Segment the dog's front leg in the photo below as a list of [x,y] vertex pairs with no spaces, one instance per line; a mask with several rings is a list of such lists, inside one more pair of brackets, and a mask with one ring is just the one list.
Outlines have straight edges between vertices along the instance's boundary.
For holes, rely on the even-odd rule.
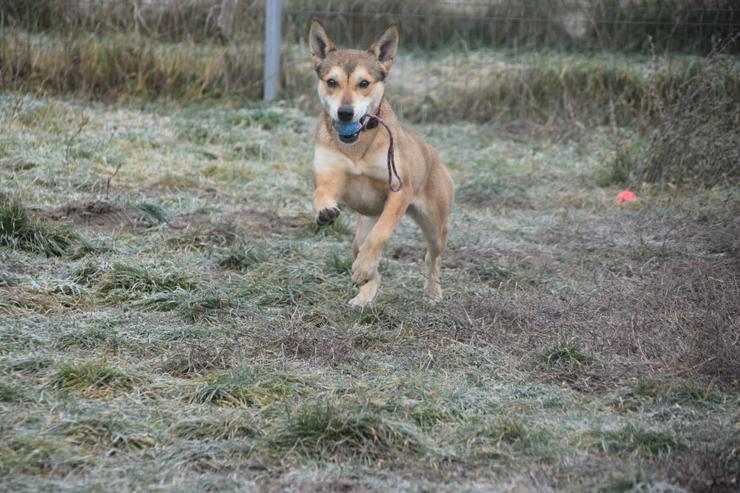
[[343,192],[347,179],[345,172],[339,170],[331,172],[314,173],[315,190],[313,202],[316,215],[316,221],[319,226],[327,226],[332,224],[340,214],[337,201]]
[[380,276],[378,272],[378,263],[383,249],[397,225],[405,214],[411,199],[411,191],[405,187],[402,191],[391,193],[378,220],[361,246],[352,268],[352,281],[360,287],[360,293],[352,300],[350,304],[363,306],[372,301],[380,284]]

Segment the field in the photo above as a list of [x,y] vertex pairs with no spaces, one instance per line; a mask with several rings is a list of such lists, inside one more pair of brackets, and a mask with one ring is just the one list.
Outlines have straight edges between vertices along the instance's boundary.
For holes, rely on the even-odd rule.
[[404,221],[386,249],[381,266],[385,281],[376,303],[362,311],[349,308],[352,218],[347,209],[333,228],[318,230],[310,208],[313,116],[284,103],[263,106],[211,100],[181,104],[159,101],[103,103],[69,97],[0,92],[0,489],[7,491],[657,491],[737,491],[740,472],[740,340],[740,191],[737,186],[689,187],[640,185],[638,203],[616,204],[619,187],[602,178],[620,157],[613,140],[634,135],[628,128],[510,120],[491,125],[454,123],[415,125],[440,151],[458,186],[449,246],[443,260],[444,301],[431,307],[421,296],[424,244],[414,224]]

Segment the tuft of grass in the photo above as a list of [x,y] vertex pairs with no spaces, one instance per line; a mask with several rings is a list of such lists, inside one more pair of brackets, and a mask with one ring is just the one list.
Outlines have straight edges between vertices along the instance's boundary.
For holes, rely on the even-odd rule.
[[596,364],[596,360],[576,345],[569,343],[555,345],[545,350],[542,355],[543,362],[548,365],[554,367],[566,368],[589,367]]
[[151,202],[143,201],[136,204],[135,207],[147,220],[156,224],[164,224],[169,222],[169,212],[161,206]]
[[480,265],[477,273],[483,281],[499,289],[512,285],[529,282],[533,283],[537,281],[533,276],[529,276],[515,267],[503,265],[494,261],[488,261]]
[[388,329],[397,327],[401,325],[405,322],[408,315],[404,312],[393,306],[376,303],[365,307],[359,315],[359,321],[362,323],[372,327]]
[[170,174],[168,173],[155,181],[154,186],[168,189],[181,190],[197,188],[199,184],[197,179],[189,176],[178,175]]
[[588,432],[585,436],[592,442],[594,447],[606,452],[624,454],[622,453],[642,452],[651,455],[657,455],[683,449],[682,445],[669,433],[661,431],[645,430],[632,424],[629,424],[621,428],[613,430],[604,430]]
[[56,313],[63,309],[63,305],[58,298],[62,298],[49,293],[40,293],[36,292],[32,289],[20,288],[11,288],[3,291],[3,296],[0,300],[0,313],[28,312],[45,313],[43,314]]
[[137,298],[144,294],[168,293],[179,290],[190,290],[196,288],[197,284],[196,280],[185,274],[169,269],[146,267],[138,267],[116,262],[109,267],[100,265],[86,264],[75,274],[75,278],[79,281],[95,287],[98,293],[109,299],[124,300]]
[[244,234],[242,230],[236,225],[230,222],[209,223],[207,226],[197,226],[181,234],[168,238],[167,244],[174,248],[181,248],[195,250],[217,247],[232,247],[237,249]]
[[170,427],[169,432],[176,437],[188,440],[229,440],[258,437],[261,435],[260,431],[257,425],[253,420],[242,414],[224,417],[197,417],[180,420]]
[[208,345],[197,342],[193,342],[184,347],[179,347],[169,355],[162,365],[162,370],[172,375],[180,377],[192,377],[214,369],[225,369],[231,367],[234,353],[231,347],[225,345],[220,345],[210,344]]
[[[289,116],[284,112],[278,111],[273,108],[258,108],[251,109],[246,112],[240,114],[229,121],[230,124],[238,126],[254,126],[266,131],[274,130],[289,122]],[[251,152],[252,156],[259,156],[263,153],[259,145],[257,148],[253,148]]]
[[289,399],[304,392],[307,388],[305,379],[297,377],[268,368],[250,366],[237,368],[226,373],[212,378],[195,390],[192,401],[202,403],[211,403],[221,406],[264,406],[273,402]]
[[172,291],[164,291],[155,293],[133,302],[131,306],[142,310],[161,311],[179,311],[188,321],[198,321],[232,307],[232,303],[226,295],[217,289],[210,288],[202,289],[196,288],[189,290],[178,288]]
[[307,270],[299,270],[272,263],[263,263],[258,268],[251,271],[249,277],[237,286],[234,296],[252,299],[258,306],[273,306],[296,305],[310,298],[318,292],[321,279],[313,273]]
[[84,393],[93,393],[123,391],[131,389],[138,379],[118,369],[111,367],[104,362],[81,362],[76,364],[65,364],[52,376],[50,381],[53,386],[62,390],[72,390]]
[[477,461],[484,461],[485,463],[498,462],[508,465],[520,462],[524,459],[541,463],[552,463],[558,460],[558,442],[551,431],[539,425],[530,424],[529,420],[505,416],[488,416],[463,422],[449,437],[459,450],[461,455]]
[[86,458],[75,451],[43,438],[20,435],[16,435],[0,442],[0,475],[20,474],[33,475],[54,473],[63,475],[79,469],[88,463]]
[[462,421],[464,417],[460,409],[456,407],[454,402],[450,402],[443,399],[434,400],[436,399],[427,398],[416,404],[411,407],[406,414],[408,419],[410,419],[415,425],[424,430],[428,430],[439,423]]
[[126,421],[110,417],[86,417],[78,419],[68,419],[54,425],[50,432],[61,435],[77,445],[110,449],[126,450],[130,451],[156,446],[156,437],[149,431],[132,421]]
[[260,263],[266,260],[264,252],[256,246],[252,245],[236,245],[226,250],[218,259],[217,265],[224,270],[237,270],[243,272]]
[[0,382],[0,402],[13,403],[22,402],[26,400],[26,396],[20,389],[15,386],[6,383]]
[[362,409],[341,407],[327,402],[318,402],[305,405],[288,415],[272,434],[269,440],[270,446],[276,451],[295,454],[309,459],[335,461],[342,461],[349,457],[367,464],[379,461],[391,460],[402,453],[419,454],[426,452],[427,447],[416,431],[407,424],[386,419],[375,413]]
[[118,337],[110,331],[103,328],[94,328],[87,330],[77,330],[63,334],[57,337],[54,343],[54,346],[62,350],[67,350],[71,348],[77,348],[85,350],[95,349],[104,345],[114,349],[121,343]]
[[31,218],[19,200],[13,200],[4,204],[0,202],[0,244],[11,247],[43,254],[47,256],[63,256],[75,242],[79,240],[79,236],[72,230],[66,227],[45,224]]
[[333,251],[327,258],[325,262],[326,267],[333,272],[342,275],[351,273],[354,260],[351,256],[344,255]]
[[665,405],[666,406],[679,405],[683,407],[688,406],[704,406],[723,403],[723,395],[714,388],[714,380],[704,387],[690,381],[668,381],[646,378],[641,378],[638,382],[611,402],[612,406],[619,410],[636,411],[645,406]]

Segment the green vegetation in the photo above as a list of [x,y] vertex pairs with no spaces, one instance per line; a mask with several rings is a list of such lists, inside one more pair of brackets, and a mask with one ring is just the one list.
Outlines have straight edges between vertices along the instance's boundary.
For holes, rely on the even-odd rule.
[[280,401],[301,391],[305,384],[301,379],[288,374],[283,374],[270,368],[243,367],[232,370],[226,374],[213,378],[198,389],[193,398],[195,402],[210,403],[222,406],[263,406],[275,401]]
[[[543,56],[533,73],[513,66],[503,72],[492,95],[512,98],[520,76],[539,91],[519,107],[503,102],[485,126],[463,121],[446,110],[473,111],[472,100],[445,103],[433,89],[414,119],[438,122],[416,127],[437,148],[454,177],[458,191],[441,275],[446,298],[432,307],[422,299],[424,242],[415,225],[404,220],[392,237],[382,260],[383,286],[375,304],[363,310],[350,310],[353,214],[345,208],[333,228],[317,229],[311,209],[312,115],[287,102],[264,106],[233,99],[125,100],[149,89],[101,89],[94,97],[124,98],[115,103],[92,102],[85,97],[0,93],[0,219],[0,491],[140,491],[156,487],[163,491],[295,490],[442,491],[526,490],[615,491],[736,487],[739,387],[737,243],[740,195],[727,161],[677,161],[658,151],[672,147],[653,134],[694,143],[714,156],[730,153],[726,114],[668,125],[680,88],[702,87],[692,60],[675,59],[676,80],[646,59],[625,58],[626,74],[587,58]],[[412,99],[391,81],[389,99],[411,116]],[[628,183],[641,200],[619,206],[613,198]],[[647,182],[652,156],[662,155],[663,174]],[[611,118],[606,91],[625,81]],[[186,79],[161,95],[197,94]],[[666,91],[653,108],[642,108],[653,90]],[[563,90],[583,94],[579,101],[561,98]],[[705,139],[710,128],[721,129],[716,143]],[[435,75],[453,86],[459,81],[443,73]],[[712,170],[723,170],[719,179],[706,181]],[[165,35],[143,43],[169,43]],[[718,85],[733,99],[732,85]]]
[[328,403],[318,402],[301,407],[279,424],[270,443],[280,453],[291,453],[311,459],[334,461],[354,459],[362,463],[369,464],[391,460],[401,453],[422,453],[424,449],[423,441],[417,435],[413,428],[403,423],[389,421],[375,413],[368,412],[362,409],[345,409]]
[[132,387],[136,379],[117,369],[109,366],[104,362],[81,362],[77,364],[65,364],[52,376],[50,381],[54,387],[64,390],[74,390],[82,392],[125,391]]
[[51,256],[59,256],[64,255],[78,238],[77,234],[69,228],[53,225],[48,225],[32,218],[19,200],[13,200],[6,203],[0,203],[0,244]]
[[610,451],[618,453],[627,453],[638,451],[653,455],[664,453],[668,453],[681,447],[670,433],[643,430],[632,425],[628,425],[620,429],[594,432],[590,433],[590,437],[595,441],[595,446]]

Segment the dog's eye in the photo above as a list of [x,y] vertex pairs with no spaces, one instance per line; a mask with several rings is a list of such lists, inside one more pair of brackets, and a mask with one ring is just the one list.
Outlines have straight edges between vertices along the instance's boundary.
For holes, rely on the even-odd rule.
[[359,83],[359,87],[364,89],[365,88],[369,87],[370,84],[369,81],[365,80],[363,80]]
[[327,83],[328,87],[332,88],[337,87],[338,84],[336,80],[332,79],[328,79],[326,83]]

